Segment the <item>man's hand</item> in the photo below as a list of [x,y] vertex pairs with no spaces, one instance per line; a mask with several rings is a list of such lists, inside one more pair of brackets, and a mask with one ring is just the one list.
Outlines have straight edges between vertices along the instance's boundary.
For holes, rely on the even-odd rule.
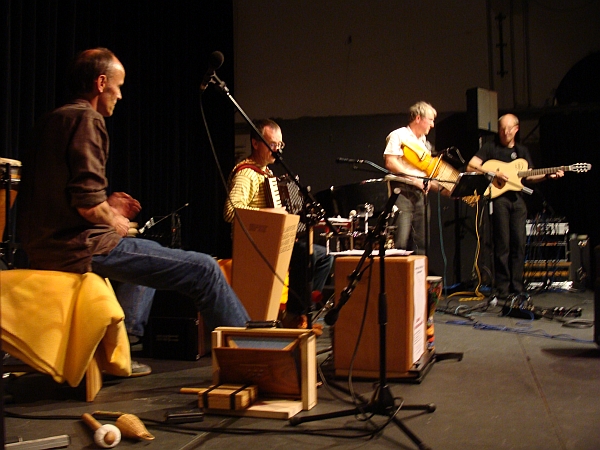
[[110,195],[107,200],[108,204],[119,214],[129,219],[133,219],[141,210],[141,205],[138,200],[123,192],[115,192]]
[[93,224],[105,224],[113,227],[120,236],[125,237],[129,231],[130,225],[129,219],[120,213],[108,203],[108,200],[88,208],[77,208],[78,213],[89,222]]
[[122,237],[126,237],[128,234],[130,226],[130,221],[125,217],[121,215],[115,215],[115,219],[113,225],[117,233]]

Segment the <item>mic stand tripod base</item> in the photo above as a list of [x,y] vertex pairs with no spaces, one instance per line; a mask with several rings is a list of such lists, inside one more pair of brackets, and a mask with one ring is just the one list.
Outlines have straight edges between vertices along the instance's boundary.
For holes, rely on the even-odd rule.
[[[396,405],[393,395],[388,385],[377,385],[376,389],[370,401],[351,409],[318,415],[301,417],[297,416],[292,417],[289,421],[290,425],[295,426],[306,422],[351,416],[370,414],[375,414],[383,416],[388,416],[407,436],[420,450],[430,450],[430,447],[421,441],[402,421],[395,416],[401,410],[424,411],[428,413],[432,413],[437,409],[434,403],[419,405]],[[359,397],[364,403],[364,398]]]

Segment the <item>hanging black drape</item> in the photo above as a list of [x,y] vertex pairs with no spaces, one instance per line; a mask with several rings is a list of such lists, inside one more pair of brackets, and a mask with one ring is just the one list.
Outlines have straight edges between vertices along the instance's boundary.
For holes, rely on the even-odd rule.
[[[183,247],[225,257],[230,251],[230,229],[221,218],[225,194],[201,119],[199,86],[212,52],[219,49],[225,56],[225,61],[218,74],[233,93],[232,1],[209,1],[75,0],[3,0],[0,4],[1,29],[0,84],[2,103],[0,107],[0,157],[19,160],[34,122],[39,116],[65,102],[64,74],[70,61],[77,52],[91,47],[106,47],[112,50],[125,66],[126,76],[122,99],[118,104],[113,117],[106,119],[112,143],[108,171],[111,191],[126,191],[141,201],[143,209],[137,219],[142,224],[151,217],[164,216],[189,201],[190,206],[181,211]],[[226,173],[233,166],[234,129],[234,110],[225,97],[210,89],[204,95],[204,109],[221,166]]]

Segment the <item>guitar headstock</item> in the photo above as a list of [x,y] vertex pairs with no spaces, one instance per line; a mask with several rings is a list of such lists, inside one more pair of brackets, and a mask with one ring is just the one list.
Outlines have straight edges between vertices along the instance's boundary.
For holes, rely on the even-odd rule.
[[591,170],[591,164],[585,163],[578,163],[569,166],[569,170],[575,172],[582,173]]

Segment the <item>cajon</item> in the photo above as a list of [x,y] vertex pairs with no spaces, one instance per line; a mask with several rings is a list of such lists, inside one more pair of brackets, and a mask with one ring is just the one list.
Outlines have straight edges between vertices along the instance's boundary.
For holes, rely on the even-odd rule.
[[[263,210],[257,211],[253,210],[237,209],[237,216],[235,220],[233,233],[232,276],[231,286],[238,296],[252,319],[256,321],[276,320],[279,313],[284,280],[287,274],[298,227],[299,216]],[[267,262],[262,258],[260,252]]]
[[[413,366],[424,354],[426,349],[427,291],[427,257],[418,255],[386,257],[385,264],[387,303],[386,349],[387,376],[391,378],[406,377]],[[365,271],[350,298],[340,311],[339,317],[334,328],[334,364],[336,376],[348,376],[353,354],[368,298],[365,327],[351,374],[358,377],[375,378],[379,376],[379,368],[380,330],[378,318],[378,302],[380,291],[379,258],[375,256],[370,281],[370,292],[367,292],[369,270]],[[335,290],[337,299],[349,281],[348,276],[354,271],[361,257],[337,257],[335,264]]]

